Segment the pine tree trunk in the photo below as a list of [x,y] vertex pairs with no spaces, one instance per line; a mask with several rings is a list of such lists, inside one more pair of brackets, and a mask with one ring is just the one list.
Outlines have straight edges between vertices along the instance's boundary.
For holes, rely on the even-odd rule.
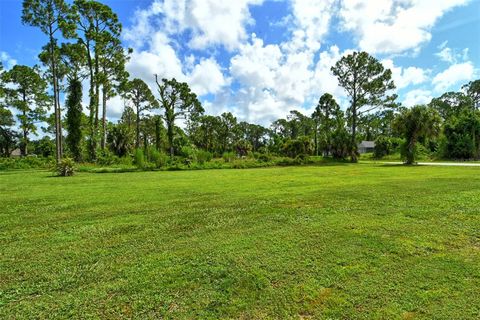
[[103,150],[105,150],[106,142],[106,137],[107,133],[106,126],[106,120],[107,100],[107,95],[106,90],[104,85],[102,88],[103,89],[102,94],[102,129],[101,148]]
[[53,38],[53,33],[52,26],[49,27],[50,48],[52,75],[52,79],[54,98],[54,103],[55,125],[55,134],[56,156],[56,162],[59,163],[61,159],[62,154],[61,149],[61,138],[60,133],[61,135],[60,120],[59,108],[58,101],[59,103],[58,91],[58,86],[56,70],[55,54]]

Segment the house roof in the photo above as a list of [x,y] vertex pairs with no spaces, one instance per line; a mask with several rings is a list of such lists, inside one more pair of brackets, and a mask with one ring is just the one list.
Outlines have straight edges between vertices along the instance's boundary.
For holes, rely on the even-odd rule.
[[369,148],[374,148],[375,146],[375,142],[373,141],[362,141],[359,145],[358,143],[358,147]]

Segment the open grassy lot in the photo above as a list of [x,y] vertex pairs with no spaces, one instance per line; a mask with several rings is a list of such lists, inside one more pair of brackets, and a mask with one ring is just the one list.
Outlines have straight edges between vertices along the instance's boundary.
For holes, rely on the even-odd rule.
[[228,170],[102,174],[83,173],[71,178],[56,178],[45,172],[0,172],[0,319],[59,318],[157,318],[203,319],[207,318],[282,319],[294,318],[373,319],[480,319],[480,169],[472,167],[413,167],[362,164],[350,165]]

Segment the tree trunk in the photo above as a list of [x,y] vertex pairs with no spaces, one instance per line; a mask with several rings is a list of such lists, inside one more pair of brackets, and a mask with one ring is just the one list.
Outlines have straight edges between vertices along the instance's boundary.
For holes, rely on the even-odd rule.
[[158,116],[155,120],[155,136],[156,150],[160,152],[161,148],[160,133],[160,119]]
[[354,101],[354,105],[352,109],[352,131],[351,150],[351,162],[355,163],[358,162],[357,151],[356,141],[357,113],[355,102]]
[[57,79],[57,98],[58,118],[58,124],[59,148],[60,154],[59,158],[62,159],[63,157],[63,137],[62,130],[61,113],[60,94],[60,87],[58,83],[58,77]]
[[55,58],[55,54],[53,38],[53,32],[52,27],[50,24],[49,29],[50,47],[52,75],[52,79],[54,98],[54,103],[55,125],[55,134],[56,156],[56,161],[58,164],[61,159],[61,140],[60,118],[58,102],[59,101],[58,96],[56,68]]
[[174,148],[173,144],[174,136],[173,128],[173,124],[169,123],[168,122],[167,127],[168,127],[167,132],[169,143],[170,153],[170,157],[173,158],[174,156]]
[[106,142],[106,137],[107,133],[106,128],[106,119],[107,99],[107,93],[104,85],[102,88],[103,89],[102,94],[102,130],[101,145],[101,149],[104,150],[105,150]]
[[94,76],[93,65],[91,54],[90,45],[89,41],[85,44],[87,51],[87,59],[89,70],[90,83],[89,92],[89,99],[90,97],[89,106],[90,111],[89,118],[90,133],[89,150],[89,157],[92,162],[96,159],[96,154],[95,133],[94,126],[95,104],[95,94],[94,90],[95,82]]
[[140,113],[139,107],[140,106],[136,105],[136,138],[135,147],[138,149],[140,145]]

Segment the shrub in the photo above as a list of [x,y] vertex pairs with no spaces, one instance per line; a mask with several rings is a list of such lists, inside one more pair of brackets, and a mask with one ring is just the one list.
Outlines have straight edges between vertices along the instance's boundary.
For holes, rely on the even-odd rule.
[[198,150],[194,147],[188,145],[181,147],[180,154],[181,156],[188,160],[189,163],[193,162],[197,160],[197,156]]
[[62,176],[64,177],[69,176],[73,176],[76,169],[74,160],[71,158],[63,158],[55,167],[55,172],[56,172],[58,176]]
[[234,161],[236,157],[234,153],[232,152],[224,152],[222,156],[223,160],[227,163],[230,163]]
[[203,150],[199,150],[197,153],[197,159],[198,163],[203,164],[212,160],[212,153]]
[[53,160],[52,157],[45,158],[32,156],[26,156],[28,157],[16,158],[0,158],[0,170],[19,169],[47,168],[45,169],[51,168]]
[[164,153],[160,152],[156,150],[152,150],[150,154],[150,159],[155,165],[158,168],[166,167],[168,163],[169,157]]
[[134,155],[134,161],[135,165],[139,168],[144,168],[145,166],[145,160],[144,153],[142,149],[136,149]]
[[374,157],[376,159],[380,159],[392,153],[392,143],[390,139],[390,138],[384,136],[380,136],[375,140]]
[[272,156],[268,154],[259,154],[257,158],[258,161],[263,162],[268,162],[272,161]]
[[111,165],[118,164],[121,162],[119,157],[114,154],[111,152],[105,150],[98,153],[96,163],[102,166],[107,166]]
[[297,139],[290,139],[285,142],[283,148],[284,153],[288,156],[292,158],[295,158],[300,155],[307,155],[311,154],[312,150],[312,144],[309,137],[300,137]]

